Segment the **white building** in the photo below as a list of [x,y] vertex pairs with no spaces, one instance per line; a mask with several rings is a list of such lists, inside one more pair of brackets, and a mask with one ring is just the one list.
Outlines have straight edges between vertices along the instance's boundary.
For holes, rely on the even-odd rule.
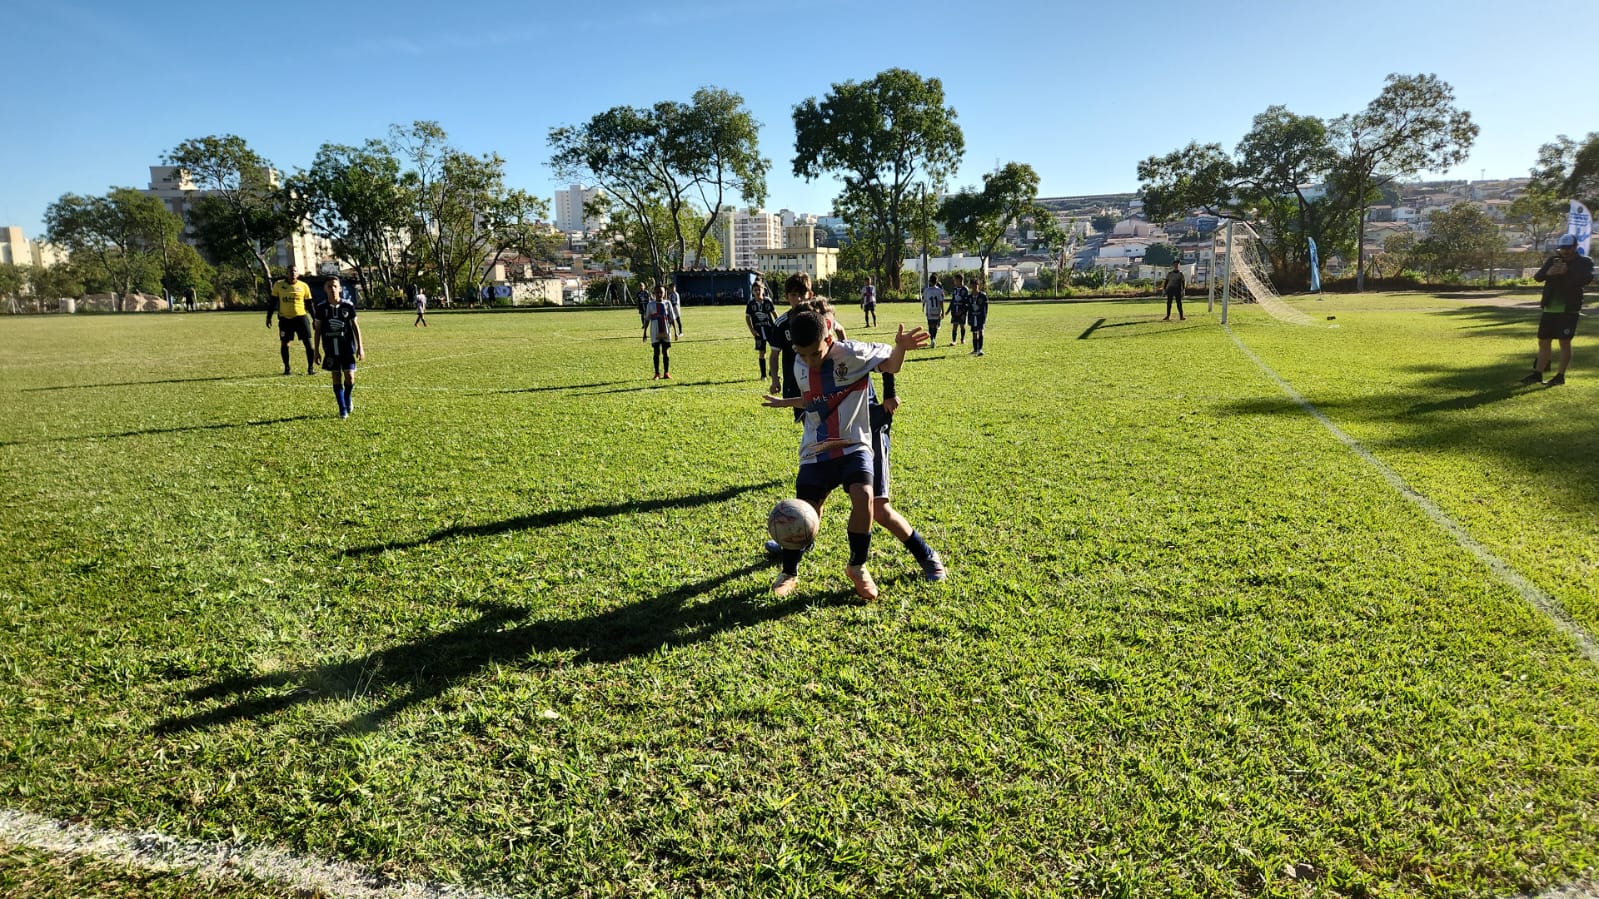
[[604,219],[592,219],[585,216],[584,211],[586,204],[603,193],[600,188],[585,188],[580,185],[572,185],[569,189],[555,192],[555,225],[558,230],[565,232],[588,231],[597,230],[605,224]]
[[757,250],[753,268],[761,272],[775,272],[785,276],[799,272],[806,272],[814,283],[831,279],[838,269],[839,249],[815,246],[815,228],[809,224],[799,224],[784,231],[786,247]]
[[64,254],[57,248],[44,241],[31,241],[27,239],[22,228],[15,226],[0,226],[0,264],[9,264],[44,268],[52,266],[64,260]]
[[[207,192],[197,188],[179,166],[149,166],[150,176],[149,187],[142,192],[156,198],[186,223],[180,239],[198,249],[198,242],[188,214]],[[332,243],[310,231],[309,221],[303,221],[300,227],[287,239],[278,243],[268,261],[272,266],[285,267],[292,263],[301,272],[314,272],[321,261],[333,259]],[[271,184],[278,184],[278,173],[274,171],[269,173]]]
[[730,269],[746,269],[761,270],[756,256],[761,250],[776,249],[784,247],[781,215],[758,209],[741,210],[724,205],[719,223],[724,237],[722,267]]

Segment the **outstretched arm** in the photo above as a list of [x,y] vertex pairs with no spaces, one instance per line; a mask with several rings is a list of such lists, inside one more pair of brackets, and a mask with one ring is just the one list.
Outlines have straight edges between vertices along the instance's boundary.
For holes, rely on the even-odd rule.
[[928,346],[932,340],[929,335],[922,327],[917,327],[907,332],[901,323],[898,327],[893,350],[888,358],[877,366],[877,370],[881,373],[890,375],[898,373],[903,364],[905,353],[909,350]]

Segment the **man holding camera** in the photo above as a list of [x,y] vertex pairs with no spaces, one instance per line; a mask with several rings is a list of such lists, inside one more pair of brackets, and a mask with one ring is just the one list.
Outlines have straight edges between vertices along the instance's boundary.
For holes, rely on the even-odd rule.
[[1533,277],[1544,284],[1541,304],[1542,312],[1538,329],[1539,351],[1532,372],[1520,381],[1524,384],[1544,383],[1543,376],[1550,364],[1552,342],[1558,340],[1560,347],[1559,367],[1555,376],[1545,383],[1550,387],[1565,384],[1565,373],[1571,359],[1571,342],[1576,330],[1583,301],[1583,287],[1593,281],[1594,261],[1577,253],[1577,236],[1569,233],[1558,237],[1555,254],[1547,260]]

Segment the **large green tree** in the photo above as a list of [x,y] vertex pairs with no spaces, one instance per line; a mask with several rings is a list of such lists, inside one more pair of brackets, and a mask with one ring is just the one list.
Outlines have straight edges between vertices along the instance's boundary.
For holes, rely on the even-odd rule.
[[1599,132],[1591,132],[1580,143],[1560,134],[1555,140],[1540,147],[1536,165],[1531,169],[1532,180],[1529,190],[1552,204],[1559,204],[1561,213],[1566,213],[1569,208],[1563,201],[1574,199],[1581,201],[1592,213],[1599,213]]
[[558,177],[594,184],[606,192],[612,214],[628,220],[620,226],[631,230],[629,244],[639,271],[663,284],[668,270],[682,267],[690,256],[688,245],[692,235],[695,259],[711,258],[710,247],[729,192],[737,194],[746,204],[764,203],[769,162],[758,154],[758,125],[737,94],[714,88],[702,88],[689,103],[664,101],[647,108],[619,106],[598,114],[584,124],[550,129],[551,167]]
[[1458,275],[1466,271],[1490,267],[1505,254],[1505,242],[1497,226],[1478,206],[1462,202],[1436,212],[1428,219],[1428,236],[1415,243],[1412,258],[1414,265],[1430,275]]
[[975,253],[980,258],[980,273],[986,282],[990,258],[1013,227],[1032,232],[1033,240],[1058,247],[1066,238],[1053,215],[1036,201],[1040,178],[1032,167],[1024,163],[1010,162],[995,172],[984,175],[984,186],[980,191],[963,190],[944,198],[938,209],[936,218],[945,228],[955,246]]
[[899,289],[905,237],[919,219],[915,197],[939,192],[963,157],[964,139],[953,107],[946,106],[942,81],[893,67],[864,82],[837,82],[823,99],[809,98],[795,107],[793,114],[796,132],[793,173],[809,181],[828,173],[838,174],[845,188],[838,204],[865,217],[858,230],[851,226],[856,240],[871,240],[882,251],[874,253],[874,269],[886,289]]
[[97,275],[117,293],[116,308],[121,312],[126,296],[138,288],[156,289],[164,272],[163,263],[182,229],[184,223],[157,199],[133,188],[114,188],[104,196],[91,198],[67,193],[46,209],[45,218],[48,241],[67,249],[80,264],[92,266],[91,276]]
[[199,197],[191,206],[191,222],[202,245],[217,263],[240,263],[253,267],[260,280],[258,285],[270,285],[272,278],[270,261],[277,244],[290,238],[299,226],[300,218],[291,194],[269,161],[249,147],[244,139],[235,135],[214,135],[184,141],[164,156],[167,164],[178,166]]
[[[1467,111],[1455,107],[1453,87],[1431,74],[1413,75],[1390,74],[1381,93],[1360,112],[1337,117],[1330,126],[1333,143],[1340,153],[1336,177],[1353,201],[1350,205],[1357,230],[1357,247],[1363,246],[1364,223],[1373,189],[1395,180],[1430,171],[1441,171],[1463,162],[1480,130]],[[1363,286],[1365,266],[1364,251],[1357,251],[1357,289]]]
[[313,229],[329,239],[336,256],[352,266],[365,297],[391,297],[402,291],[415,277],[415,258],[409,251],[412,215],[417,205],[402,183],[402,164],[388,143],[370,138],[361,147],[326,143],[319,150],[309,170],[296,175],[291,182],[296,194],[302,198]]

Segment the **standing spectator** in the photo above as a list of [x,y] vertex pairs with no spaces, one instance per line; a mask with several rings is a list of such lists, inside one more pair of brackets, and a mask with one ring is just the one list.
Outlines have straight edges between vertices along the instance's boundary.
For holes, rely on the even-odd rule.
[[968,292],[964,284],[964,277],[957,273],[954,277],[954,286],[950,294],[950,301],[949,310],[952,323],[950,347],[959,343],[965,344],[965,334],[968,308],[967,304]]
[[1183,304],[1183,297],[1185,290],[1185,277],[1180,266],[1180,260],[1174,260],[1170,271],[1166,274],[1164,282],[1164,290],[1166,301],[1166,314],[1162,321],[1169,321],[1174,300],[1175,301],[1180,321],[1185,319]]
[[989,299],[979,279],[974,277],[968,299],[968,316],[973,348],[970,355],[984,356],[986,318],[989,310]]
[[943,317],[945,293],[940,286],[937,274],[929,274],[928,283],[922,293],[922,300],[928,325],[927,329],[930,339],[927,346],[936,346],[939,325]]
[[872,277],[868,275],[861,293],[861,304],[865,319],[864,327],[876,327],[876,311],[877,301],[875,285],[873,284]]
[[280,352],[283,363],[283,375],[291,375],[289,343],[298,337],[304,348],[307,360],[307,375],[315,374],[316,350],[313,345],[310,319],[306,308],[313,295],[310,286],[300,280],[296,266],[292,262],[287,268],[285,278],[272,286],[271,293],[276,305],[269,305],[266,318],[266,326],[271,328],[274,312],[278,313],[279,323]]
[[413,327],[420,325],[424,327],[428,326],[425,316],[427,304],[427,298],[424,291],[418,286],[415,290],[414,302],[416,311],[416,318],[413,323]]
[[746,325],[755,343],[755,347],[762,379],[767,378],[767,348],[770,332],[776,320],[776,312],[774,303],[766,294],[766,286],[763,279],[756,278],[752,290],[752,296],[746,305]]
[[1534,276],[1535,280],[1543,283],[1540,320],[1538,330],[1539,350],[1532,372],[1521,380],[1523,384],[1543,383],[1543,375],[1551,361],[1552,342],[1558,340],[1560,347],[1559,369],[1556,375],[1547,382],[1547,386],[1559,386],[1565,384],[1565,374],[1571,358],[1571,342],[1577,328],[1583,303],[1583,287],[1593,281],[1594,262],[1578,253],[1576,235],[1568,233],[1559,237],[1554,255],[1545,262]]
[[653,347],[653,358],[655,373],[653,379],[671,379],[669,351],[674,327],[680,329],[675,320],[675,312],[664,287],[657,287],[654,299],[646,304],[643,340],[651,342]]
[[641,325],[647,324],[646,312],[648,305],[651,301],[651,294],[641,280],[639,288],[635,296],[635,302],[641,321]]

